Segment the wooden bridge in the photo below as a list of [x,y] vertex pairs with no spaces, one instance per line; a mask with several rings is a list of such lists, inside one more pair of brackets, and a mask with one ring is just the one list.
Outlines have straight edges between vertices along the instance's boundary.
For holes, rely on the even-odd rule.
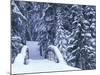
[[[62,55],[59,50],[56,46],[51,45],[48,47],[48,51],[46,52],[47,54],[46,59],[40,56],[39,47],[38,42],[34,41],[32,42],[28,41],[26,46],[23,46],[21,53],[17,55],[16,59],[15,60],[14,64],[12,64],[12,74],[16,74],[29,73],[45,72],[60,71],[75,70],[80,70],[80,69],[69,66],[65,63],[65,60],[64,60]],[[26,66],[24,63],[25,59],[24,61],[26,54],[27,48],[29,48],[29,56],[28,63]]]

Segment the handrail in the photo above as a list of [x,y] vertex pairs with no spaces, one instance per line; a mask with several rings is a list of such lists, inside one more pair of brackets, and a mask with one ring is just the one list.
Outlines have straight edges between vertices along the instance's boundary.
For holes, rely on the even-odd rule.
[[60,51],[56,46],[52,45],[51,45],[47,47],[49,48],[47,49],[50,49],[54,51],[58,59],[59,63],[61,63],[66,64],[66,63]]
[[28,48],[25,44],[22,48],[21,52],[19,53],[15,59],[14,64],[24,64],[25,60],[24,61],[26,54],[26,52]]

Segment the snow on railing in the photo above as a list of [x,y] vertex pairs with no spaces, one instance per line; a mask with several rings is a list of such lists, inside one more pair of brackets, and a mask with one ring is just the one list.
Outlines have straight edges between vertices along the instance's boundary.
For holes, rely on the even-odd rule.
[[14,64],[24,64],[25,60],[24,61],[28,47],[27,46],[23,46],[22,50],[20,51],[22,52],[18,54],[15,59]]
[[48,46],[48,48],[53,50],[55,53],[59,61],[59,63],[66,64],[66,63],[60,51],[56,46],[52,45]]

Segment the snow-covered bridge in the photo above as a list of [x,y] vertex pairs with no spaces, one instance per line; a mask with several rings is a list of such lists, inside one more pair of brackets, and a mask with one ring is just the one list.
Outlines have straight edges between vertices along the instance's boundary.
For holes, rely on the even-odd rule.
[[[62,55],[56,46],[50,45],[48,48],[49,51],[47,53],[47,59],[45,59],[42,57],[40,55],[38,42],[32,42],[28,41],[26,46],[23,46],[21,53],[17,55],[16,59],[15,60],[14,64],[12,64],[12,74],[29,73],[44,72],[59,71],[75,70],[80,70],[80,69],[72,67],[67,65],[64,60]],[[24,63],[25,60],[24,60],[26,53],[28,47],[29,49],[29,56],[28,63],[26,66]],[[56,57],[55,60],[57,59],[57,61],[53,61],[54,59],[53,60],[53,56],[52,52],[54,52],[54,57]]]

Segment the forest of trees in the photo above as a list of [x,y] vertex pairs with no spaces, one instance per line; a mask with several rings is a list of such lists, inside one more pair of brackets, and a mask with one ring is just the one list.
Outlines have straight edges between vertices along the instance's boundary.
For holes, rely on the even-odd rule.
[[84,70],[91,69],[95,69],[96,67],[96,8],[95,6],[83,5],[64,4],[45,3],[34,2],[16,1],[12,1],[11,4],[11,37],[18,36],[22,39],[22,43],[26,45],[26,41],[39,41],[40,48],[41,50],[39,51],[46,51],[48,46],[50,45],[54,45],[58,47],[67,63],[69,65],[80,68]]

